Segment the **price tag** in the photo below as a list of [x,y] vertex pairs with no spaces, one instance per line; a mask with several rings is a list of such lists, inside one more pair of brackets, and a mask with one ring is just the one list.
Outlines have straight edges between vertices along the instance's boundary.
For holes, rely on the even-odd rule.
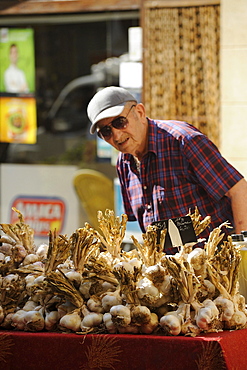
[[[167,233],[166,235],[164,249],[172,247],[177,247],[177,240],[181,239],[180,240],[183,245],[190,242],[197,242],[197,238],[194,230],[192,221],[190,216],[182,216],[184,217],[179,217],[168,220],[162,220],[153,222],[152,224],[158,227],[157,234],[157,243],[160,243],[160,234],[162,229],[167,229]],[[171,220],[173,225],[169,229],[169,222],[171,225]],[[175,230],[175,226],[176,228],[178,230]]]

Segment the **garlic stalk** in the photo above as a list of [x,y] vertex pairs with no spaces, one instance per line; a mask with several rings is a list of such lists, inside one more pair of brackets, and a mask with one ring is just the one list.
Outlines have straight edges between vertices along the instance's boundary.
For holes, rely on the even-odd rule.
[[89,228],[86,227],[78,229],[73,233],[69,239],[69,243],[71,252],[71,257],[76,271],[82,274],[84,270],[84,266],[92,255],[96,257],[99,252],[100,244],[98,240],[94,238],[94,233]]
[[200,235],[210,224],[211,222],[211,218],[210,216],[206,216],[202,221],[198,208],[199,207],[195,207],[194,213],[191,213],[191,210],[189,211],[188,216],[190,216],[192,221],[193,226],[196,236]]
[[121,220],[119,217],[115,217],[114,211],[108,210],[108,208],[105,212],[105,216],[100,210],[97,215],[98,217],[99,226],[103,234],[104,238],[98,233],[95,234],[101,241],[106,248],[109,253],[115,258],[119,257],[121,250],[121,246],[125,233],[127,221],[127,215],[122,214]]
[[156,226],[148,225],[146,233],[143,234],[143,245],[139,243],[137,239],[133,236],[131,236],[133,242],[138,251],[140,258],[142,262],[146,267],[154,265],[160,262],[161,259],[164,255],[164,244],[166,233],[166,229],[162,230],[160,236],[160,242],[158,245],[157,240],[157,230]]
[[80,272],[72,270],[69,271],[65,273],[66,279],[67,277],[69,281],[73,284],[76,289],[78,289],[80,286],[82,282],[83,278],[82,279],[82,274]]
[[62,235],[57,236],[56,230],[49,232],[49,246],[47,254],[47,257],[45,261],[45,273],[48,274],[53,271],[55,271],[58,266],[59,265],[65,262],[70,255],[70,246],[69,241],[66,236]]

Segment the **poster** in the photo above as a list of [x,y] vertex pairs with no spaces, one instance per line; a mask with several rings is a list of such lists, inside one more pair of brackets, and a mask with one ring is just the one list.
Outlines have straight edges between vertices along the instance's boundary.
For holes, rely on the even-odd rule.
[[35,91],[35,69],[34,46],[34,37],[33,30],[29,28],[21,29],[15,29],[1,28],[0,31],[0,142],[13,142],[31,144],[36,143],[36,129],[37,125]]
[[13,211],[13,207],[19,210],[22,214],[26,224],[28,224],[34,232],[35,245],[48,241],[49,231],[56,229],[57,233],[70,236],[79,226],[79,207],[80,203],[73,186],[73,178],[78,168],[76,166],[50,165],[15,164],[0,164],[0,222],[13,224],[18,221],[18,217],[17,213]]
[[5,97],[1,96],[0,99],[0,136],[2,142],[6,142],[27,143],[32,144],[36,143],[36,103],[34,97],[20,97],[16,98],[12,97]]

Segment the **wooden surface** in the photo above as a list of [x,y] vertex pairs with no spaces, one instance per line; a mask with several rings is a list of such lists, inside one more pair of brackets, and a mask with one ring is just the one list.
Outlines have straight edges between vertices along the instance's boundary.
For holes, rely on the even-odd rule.
[[220,0],[147,0],[143,2],[144,7],[153,8],[176,7],[182,7],[201,6],[214,5],[218,5],[220,4]]
[[36,14],[62,13],[87,12],[110,11],[116,11],[133,10],[140,9],[141,0],[49,0],[51,1],[45,0],[0,0],[0,15]]

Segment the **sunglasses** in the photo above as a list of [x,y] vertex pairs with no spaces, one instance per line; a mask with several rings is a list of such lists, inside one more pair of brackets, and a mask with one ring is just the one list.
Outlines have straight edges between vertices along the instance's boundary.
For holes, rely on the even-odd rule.
[[111,138],[112,134],[112,127],[118,130],[121,130],[126,128],[129,122],[127,118],[132,108],[136,106],[137,105],[132,105],[126,116],[120,116],[115,119],[108,125],[106,125],[98,130],[97,129],[97,134],[101,139],[108,140]]

